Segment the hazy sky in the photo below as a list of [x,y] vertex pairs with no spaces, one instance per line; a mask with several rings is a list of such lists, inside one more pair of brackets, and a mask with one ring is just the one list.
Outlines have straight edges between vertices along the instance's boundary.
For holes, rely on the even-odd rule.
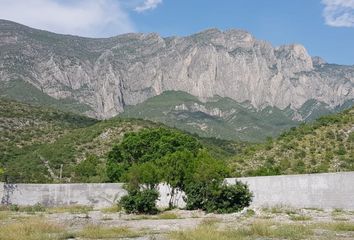
[[344,64],[354,64],[354,0],[0,0],[0,18],[15,21],[36,28],[62,33],[93,37],[106,37],[128,32],[157,32],[164,36],[177,35],[188,35],[209,28],[216,27],[223,30],[233,28],[237,28],[247,30],[260,39],[269,41],[275,46],[292,43],[302,43],[312,56],[320,56],[329,62]]

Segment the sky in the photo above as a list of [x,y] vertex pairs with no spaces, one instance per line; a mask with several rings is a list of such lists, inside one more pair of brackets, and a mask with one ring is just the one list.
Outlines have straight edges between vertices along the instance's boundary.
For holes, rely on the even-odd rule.
[[249,31],[257,38],[271,42],[275,46],[295,43],[304,44],[311,56],[320,56],[330,63],[354,65],[354,0],[0,0],[0,18],[15,21],[36,28],[64,34],[70,34],[88,37],[107,37],[129,32],[155,32],[165,36],[186,36],[210,28],[218,28],[222,30],[233,29],[241,29]]

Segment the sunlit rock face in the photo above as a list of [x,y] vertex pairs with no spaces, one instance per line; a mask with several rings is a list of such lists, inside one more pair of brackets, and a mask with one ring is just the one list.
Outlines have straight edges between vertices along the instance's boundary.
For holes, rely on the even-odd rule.
[[156,34],[127,34],[105,39],[93,39],[57,34],[33,29],[8,21],[0,21],[0,81],[11,81],[15,79],[21,79],[30,83],[45,93],[57,99],[69,99],[89,105],[92,109],[86,114],[100,118],[109,118],[123,111],[125,106],[140,103],[167,90],[179,90],[187,92],[203,100],[215,96],[228,97],[239,102],[249,101],[257,110],[267,106],[275,106],[283,109],[290,105],[292,109],[297,109],[311,98],[328,104],[333,107],[354,98],[354,67],[328,64],[320,58],[311,58],[304,47],[298,44],[276,47],[267,42],[255,39],[250,33],[238,30],[221,31],[213,28],[187,37],[175,37],[163,38]]

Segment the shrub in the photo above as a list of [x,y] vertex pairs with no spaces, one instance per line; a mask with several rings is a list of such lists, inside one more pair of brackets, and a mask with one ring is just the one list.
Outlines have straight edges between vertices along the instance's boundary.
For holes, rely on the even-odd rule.
[[156,214],[158,211],[155,204],[159,196],[159,193],[154,189],[146,189],[144,190],[138,190],[130,191],[128,195],[122,197],[119,203],[125,210],[127,213],[146,214]]
[[202,186],[198,184],[188,189],[187,193],[187,209],[191,210],[194,209],[201,209],[209,212],[226,213],[230,213],[239,211],[244,208],[249,206],[253,196],[249,190],[247,185],[237,181],[235,185],[217,184],[212,184],[208,186]]

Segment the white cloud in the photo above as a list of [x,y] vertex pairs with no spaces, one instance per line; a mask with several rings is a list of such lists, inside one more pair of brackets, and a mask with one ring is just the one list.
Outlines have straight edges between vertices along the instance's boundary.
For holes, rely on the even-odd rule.
[[115,0],[0,0],[0,18],[9,20],[24,24],[32,27],[59,33],[69,34],[92,37],[103,37],[115,35],[123,33],[135,31],[135,28],[126,10],[121,7],[119,1]]
[[325,6],[323,13],[323,15],[325,19],[325,23],[330,26],[337,27],[354,27],[354,0],[322,0],[322,2]]
[[152,10],[156,8],[158,5],[162,3],[162,0],[145,0],[144,3],[143,3],[135,8],[135,11],[139,12],[143,12],[148,10]]

